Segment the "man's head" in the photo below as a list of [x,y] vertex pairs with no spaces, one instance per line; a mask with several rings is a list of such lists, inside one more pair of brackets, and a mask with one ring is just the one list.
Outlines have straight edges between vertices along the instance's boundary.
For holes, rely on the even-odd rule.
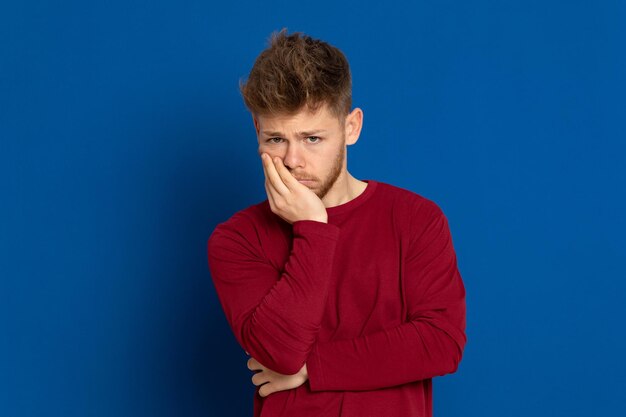
[[326,104],[333,115],[343,119],[351,110],[351,76],[348,61],[340,50],[320,40],[316,40],[297,32],[288,36],[284,29],[271,35],[269,47],[258,56],[246,82],[240,82],[240,89],[246,106],[255,117],[260,116],[294,114],[305,106],[314,111],[322,104]]
[[346,164],[345,147],[357,141],[362,123],[362,110],[357,108],[351,111],[351,79],[348,63],[342,52],[326,43],[298,33],[287,35],[285,29],[271,36],[270,46],[259,55],[246,82],[239,85],[246,105],[252,114],[259,144],[259,154],[265,152],[272,156],[279,156],[292,175],[298,179],[312,179],[312,182],[302,182],[321,198],[327,194],[336,182],[346,176]]

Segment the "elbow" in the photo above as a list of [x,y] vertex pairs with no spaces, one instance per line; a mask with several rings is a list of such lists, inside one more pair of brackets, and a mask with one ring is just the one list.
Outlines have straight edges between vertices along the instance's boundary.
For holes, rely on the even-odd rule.
[[437,353],[436,355],[432,355],[433,363],[434,376],[441,376],[457,372],[463,356],[466,337],[463,333],[459,334],[454,337],[450,333],[442,332],[438,341],[438,349],[432,351]]
[[281,369],[276,369],[275,371],[281,374],[286,375],[292,375],[296,374],[303,368],[305,364],[305,360],[290,360],[283,361],[285,362],[276,365]]
[[303,352],[296,350],[284,343],[282,343],[270,334],[261,326],[254,326],[248,321],[242,328],[242,332],[240,336],[246,351],[255,359],[265,367],[280,374],[287,375],[292,375],[298,373],[304,365],[308,356],[308,351]]
[[265,356],[267,360],[267,365],[260,360],[258,361],[271,370],[283,375],[293,375],[298,373],[302,369],[306,362],[306,359],[308,355],[288,349],[284,347],[277,347],[276,354],[272,355],[265,351]]
[[287,355],[279,357],[268,355],[264,352],[262,352],[257,356],[251,355],[255,359],[265,367],[277,373],[284,375],[293,375],[298,373],[303,367],[306,361],[300,360],[294,356],[287,356]]
[[447,374],[451,374],[457,372],[463,356],[467,338],[463,325],[461,328],[455,327],[454,326],[448,327],[444,330],[445,336],[443,340],[445,340],[444,347],[441,352],[445,352],[445,358],[441,361],[445,365],[442,370]]
[[455,373],[458,369],[463,356],[463,346],[458,345],[456,342],[452,342],[445,361],[441,361],[446,364],[445,368],[443,370],[444,373],[442,375]]
[[461,359],[461,357],[460,355],[450,358],[452,359],[448,370],[446,373],[449,374],[455,373],[458,370]]
[[448,355],[444,357],[440,357],[438,364],[434,367],[435,371],[434,370],[433,376],[442,376],[455,373],[458,370],[461,358],[457,355]]

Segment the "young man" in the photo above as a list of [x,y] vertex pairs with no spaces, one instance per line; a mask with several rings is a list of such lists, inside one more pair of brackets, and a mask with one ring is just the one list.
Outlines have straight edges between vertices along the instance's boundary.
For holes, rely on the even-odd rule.
[[377,181],[355,179],[347,170],[346,146],[358,141],[364,113],[358,108],[351,109],[351,78],[347,60],[337,48],[299,33],[288,35],[285,30],[272,35],[270,46],[260,54],[241,89],[246,106],[251,111],[265,177],[267,200],[242,210],[215,228],[208,241],[208,264],[222,308],[239,344],[250,357],[246,365],[254,372],[254,416],[426,417],[432,415],[432,377],[456,372],[465,346],[465,290],[458,268],[447,220],[437,204],[411,191]]

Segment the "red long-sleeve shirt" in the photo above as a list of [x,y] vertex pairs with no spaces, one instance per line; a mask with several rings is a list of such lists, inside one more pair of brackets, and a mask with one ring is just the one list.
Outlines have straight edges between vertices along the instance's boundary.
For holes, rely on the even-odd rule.
[[360,195],[346,203],[327,209],[328,223],[306,220],[289,223],[272,213],[267,200],[240,211],[216,227],[208,241],[209,268],[222,308],[239,344],[264,366],[283,374],[295,374],[306,362],[309,380],[299,387],[260,397],[256,387],[254,398],[254,417],[296,416],[391,417],[432,416],[432,378],[457,371],[465,344],[465,289],[459,272],[447,219],[437,204],[413,192],[375,180],[364,180],[369,184]]

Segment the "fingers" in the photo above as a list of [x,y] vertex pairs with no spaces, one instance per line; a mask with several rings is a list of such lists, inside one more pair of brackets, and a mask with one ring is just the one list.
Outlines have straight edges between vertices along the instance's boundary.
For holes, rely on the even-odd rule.
[[[247,362],[248,369],[255,371],[260,371],[253,374],[251,378],[252,383],[256,386],[263,385],[271,380],[270,370],[264,367],[255,359],[251,357]],[[270,394],[265,392],[260,395],[264,396]]]
[[298,375],[282,375],[264,366],[252,357],[248,359],[247,364],[248,369],[253,370],[258,370],[261,372],[256,372],[251,378],[253,384],[260,387],[258,393],[261,397],[265,397],[275,392],[298,387],[304,382],[294,379]]
[[267,382],[270,380],[267,374],[267,372],[259,372],[254,374],[251,378],[251,380],[254,385],[261,385]]
[[264,184],[267,196],[268,196],[268,201],[273,212],[277,211],[276,210],[276,206],[274,196],[277,191],[270,184],[269,176],[266,169],[267,165],[267,159],[268,159],[266,154],[262,154],[261,156],[263,169],[265,180]]
[[259,372],[252,376],[251,380],[255,386],[260,386],[258,393],[261,397],[265,397],[277,391],[281,391],[280,385],[266,372]]
[[294,188],[301,185],[288,170],[285,166],[280,158],[276,157],[274,161],[274,166],[276,170],[283,182],[290,191]]
[[[266,177],[270,182],[274,189],[280,194],[284,196],[288,194],[290,191],[285,184],[281,178],[277,170],[276,164],[269,155],[264,153],[262,156],[264,171]],[[283,162],[278,162],[281,164]]]
[[267,387],[271,386],[270,385],[270,384],[266,384],[262,386],[261,387],[259,390],[259,394],[261,397],[265,397],[272,393],[272,391],[271,393]]
[[268,200],[270,205],[270,207],[273,212],[277,212],[277,208],[275,198],[274,196],[278,193],[277,192],[269,182],[266,178],[265,182],[265,186],[266,192],[268,196]]
[[265,368],[254,358],[252,357],[248,359],[247,364],[248,369],[253,370],[262,370]]

